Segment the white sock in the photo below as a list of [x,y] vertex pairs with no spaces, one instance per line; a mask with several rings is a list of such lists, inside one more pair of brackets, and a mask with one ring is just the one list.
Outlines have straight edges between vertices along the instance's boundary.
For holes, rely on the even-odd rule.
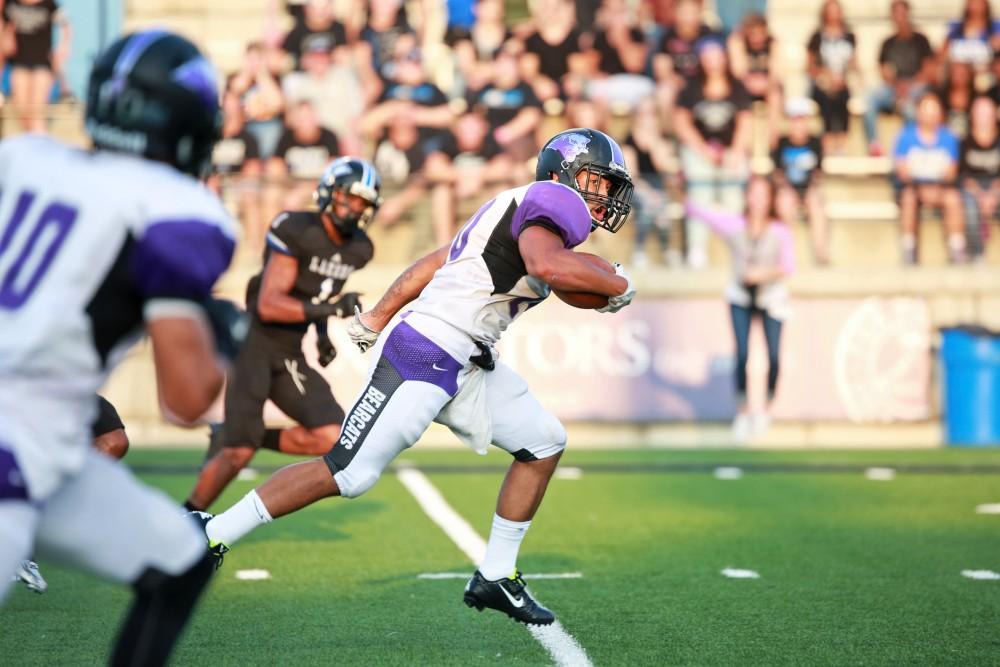
[[255,490],[252,490],[228,510],[210,520],[206,526],[206,533],[211,543],[220,543],[230,546],[257,527],[272,521],[272,517]]
[[515,573],[517,557],[520,545],[532,521],[520,522],[511,521],[494,514],[490,536],[488,542],[485,556],[480,566],[479,570],[486,579],[492,581],[511,576]]

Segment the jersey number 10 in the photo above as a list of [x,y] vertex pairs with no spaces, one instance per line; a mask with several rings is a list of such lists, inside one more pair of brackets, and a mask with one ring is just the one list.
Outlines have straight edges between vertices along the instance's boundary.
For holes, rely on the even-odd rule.
[[29,298],[38,285],[67,236],[77,217],[77,210],[65,204],[54,202],[47,205],[38,215],[31,230],[23,238],[23,243],[13,244],[14,237],[25,220],[36,195],[28,190],[19,195],[12,215],[0,237],[0,309],[13,310],[20,308]]

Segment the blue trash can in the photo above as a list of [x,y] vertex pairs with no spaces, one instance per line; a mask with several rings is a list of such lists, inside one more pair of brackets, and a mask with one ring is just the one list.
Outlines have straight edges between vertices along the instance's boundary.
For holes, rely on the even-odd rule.
[[941,356],[944,373],[943,395],[946,441],[950,446],[969,447],[1000,445],[1000,334],[978,327],[956,327],[942,330]]

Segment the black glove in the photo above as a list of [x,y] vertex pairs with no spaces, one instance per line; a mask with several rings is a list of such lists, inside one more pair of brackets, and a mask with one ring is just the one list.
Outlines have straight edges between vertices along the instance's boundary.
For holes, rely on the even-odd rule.
[[318,321],[333,316],[342,318],[352,316],[356,307],[361,308],[360,294],[356,292],[348,292],[342,294],[338,300],[332,303],[321,303],[317,304],[309,302],[304,303],[304,310],[306,321]]
[[476,355],[470,357],[470,361],[479,367],[487,371],[491,371],[495,370],[495,358],[491,347],[479,341],[474,341],[479,351]]
[[334,314],[338,317],[342,318],[354,316],[355,309],[364,310],[360,300],[360,294],[356,292],[349,292],[341,294],[339,299],[332,304],[336,309]]
[[334,360],[337,355],[337,351],[332,341],[329,336],[325,323],[317,322],[315,326],[317,337],[318,362],[322,367],[326,367]]
[[230,300],[209,297],[202,304],[213,332],[217,352],[231,361],[235,360],[249,330],[249,320],[246,312]]

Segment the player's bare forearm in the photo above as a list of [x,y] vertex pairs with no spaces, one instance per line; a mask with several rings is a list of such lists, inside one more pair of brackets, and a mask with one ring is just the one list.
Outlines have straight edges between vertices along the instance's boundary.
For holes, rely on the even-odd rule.
[[304,310],[304,303],[300,300],[285,294],[271,294],[266,297],[262,294],[258,306],[258,314],[262,321],[272,323],[301,323],[307,321]]
[[523,230],[518,241],[520,251],[529,275],[542,280],[552,288],[568,291],[582,291],[614,296],[622,294],[628,287],[627,280],[615,274],[600,270],[572,251],[565,248],[561,238],[543,227],[534,226]]
[[295,284],[298,271],[298,262],[296,258],[275,252],[269,259],[263,274],[257,308],[260,319],[265,322],[288,323],[300,323],[306,321],[305,309],[302,301],[289,295]]
[[363,314],[362,319],[365,325],[375,331],[381,331],[399,310],[418,296],[423,289],[430,281],[434,274],[445,263],[450,247],[446,245],[421,258],[409,267],[395,280],[375,306],[370,310]]
[[153,355],[161,401],[170,412],[185,422],[192,424],[208,410],[221,391],[224,379],[224,371],[216,357],[212,342],[212,335],[206,322],[194,317],[165,317],[147,321],[147,329],[153,345]]
[[591,292],[608,296],[618,296],[627,290],[628,283],[625,279],[615,274],[599,269],[570,250],[560,249],[552,254],[546,261],[544,268],[538,275],[530,274],[542,280],[552,288],[567,291],[578,291]]

